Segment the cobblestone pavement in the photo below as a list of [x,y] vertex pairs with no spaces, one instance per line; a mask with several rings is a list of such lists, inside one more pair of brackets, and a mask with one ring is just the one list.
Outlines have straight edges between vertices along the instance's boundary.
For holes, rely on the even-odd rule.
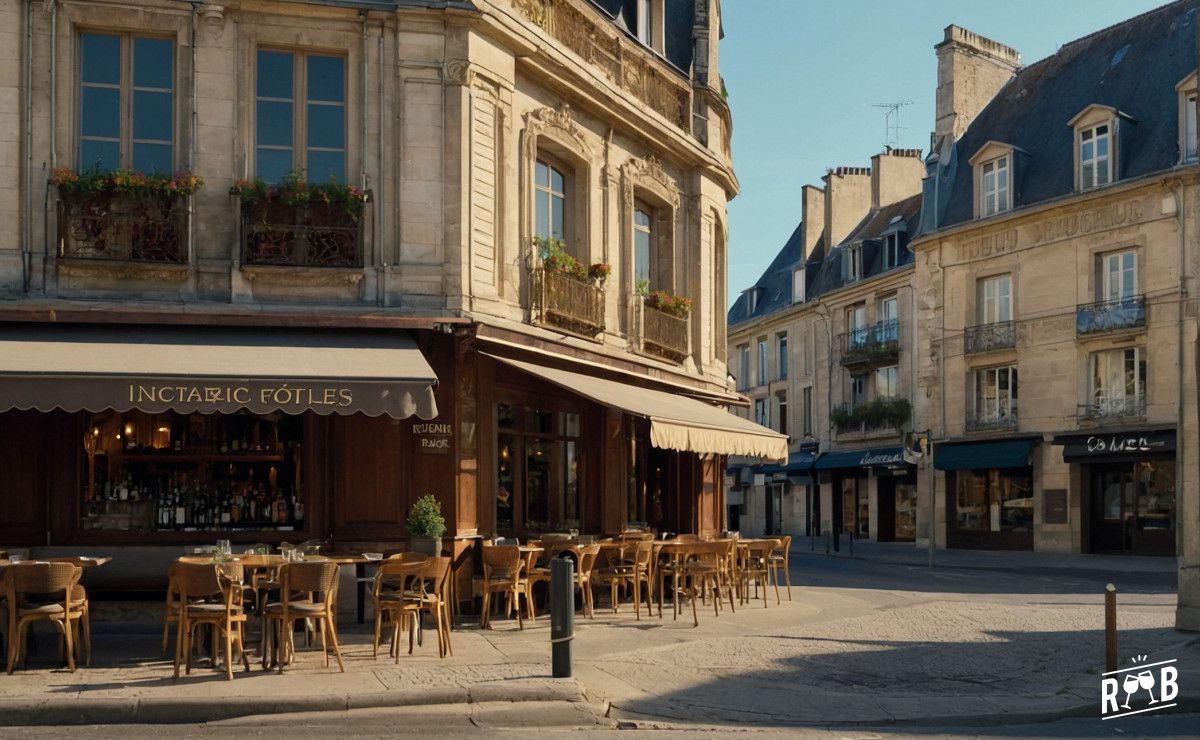
[[[1064,716],[1096,717],[1099,704],[1099,674],[1103,669],[1103,582],[1115,578],[1119,591],[1120,653],[1180,659],[1183,711],[1200,711],[1200,636],[1173,631],[1174,595],[1171,577],[1153,578],[1144,573],[1025,573],[914,567],[803,553],[794,555],[792,599],[757,601],[714,616],[711,603],[699,609],[700,627],[693,627],[690,608],[676,620],[668,602],[664,616],[635,616],[627,605],[617,615],[598,607],[594,621],[576,615],[575,679],[550,679],[549,622],[544,614],[520,631],[512,620],[494,619],[495,630],[481,630],[466,621],[453,635],[455,656],[439,660],[432,631],[411,656],[372,658],[369,634],[346,617],[342,621],[347,673],[325,668],[317,653],[301,651],[296,667],[282,674],[237,671],[233,683],[203,665],[176,682],[169,662],[156,657],[160,635],[152,621],[115,623],[95,617],[95,665],[70,674],[55,667],[53,642],[46,635],[28,669],[0,679],[0,716],[61,716],[61,722],[99,721],[116,710],[130,721],[153,722],[155,717],[204,719],[214,705],[226,708],[223,716],[322,709],[331,711],[402,704],[482,704],[495,701],[571,702],[590,709],[599,723],[699,723],[715,727],[855,724],[1043,721]],[[527,702],[517,715],[533,717],[539,705]]]

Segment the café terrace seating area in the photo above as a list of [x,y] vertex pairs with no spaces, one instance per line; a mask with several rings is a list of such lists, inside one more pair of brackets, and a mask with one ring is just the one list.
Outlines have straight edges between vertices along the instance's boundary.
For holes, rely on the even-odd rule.
[[[324,541],[233,548],[226,539],[212,546],[190,547],[164,571],[161,600],[127,603],[117,594],[92,595],[87,588],[88,574],[113,560],[103,556],[60,556],[40,558],[24,549],[0,549],[0,650],[7,671],[86,671],[91,666],[93,645],[99,640],[110,660],[122,647],[102,644],[105,639],[128,632],[162,633],[143,643],[162,648],[159,656],[121,655],[115,665],[160,666],[163,681],[186,682],[204,674],[228,681],[243,673],[341,671],[359,661],[380,664],[382,648],[395,667],[413,655],[453,657],[456,632],[522,630],[548,621],[552,560],[566,558],[572,560],[577,627],[587,624],[606,630],[626,622],[699,627],[702,618],[726,620],[734,631],[737,611],[779,605],[792,598],[788,562],[791,538],[743,539],[735,531],[711,538],[638,528],[607,536],[560,533],[527,539],[482,537],[473,557],[432,556],[411,551],[345,552]],[[342,585],[357,589],[357,621],[346,608],[356,601],[349,593],[339,600]]]

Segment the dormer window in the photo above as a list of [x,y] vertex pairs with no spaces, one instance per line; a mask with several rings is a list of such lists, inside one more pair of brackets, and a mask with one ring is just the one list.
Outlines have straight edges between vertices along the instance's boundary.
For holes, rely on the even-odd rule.
[[805,299],[805,269],[802,267],[793,270],[792,281],[792,303],[803,303]]
[[987,217],[1010,210],[1011,204],[1009,197],[1010,189],[1010,158],[1006,155],[984,163],[982,167],[981,177],[982,181],[982,192],[981,215]]
[[752,314],[757,310],[758,304],[758,299],[759,291],[757,287],[751,289],[747,292],[748,314]]
[[1080,130],[1078,135],[1079,189],[1084,190],[1106,185],[1112,181],[1111,128],[1107,122],[1096,126]]
[[900,264],[903,248],[901,240],[901,236],[899,232],[893,232],[882,235],[882,249],[883,269],[886,270],[894,268]]
[[636,0],[636,15],[633,29],[635,37],[644,45],[656,51],[662,52],[663,22],[663,0]]
[[855,282],[861,279],[863,275],[863,253],[861,245],[855,245],[848,248],[847,253],[847,280],[851,282]]
[[1194,71],[1176,85],[1179,102],[1179,112],[1178,119],[1180,163],[1196,162],[1197,158],[1197,75]]

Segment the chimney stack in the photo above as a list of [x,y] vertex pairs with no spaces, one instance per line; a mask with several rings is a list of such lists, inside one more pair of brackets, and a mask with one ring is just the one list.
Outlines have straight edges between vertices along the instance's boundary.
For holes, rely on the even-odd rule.
[[838,167],[830,170],[823,178],[825,185],[825,233],[827,246],[832,247],[841,243],[869,212],[871,205],[871,169],[867,167]]
[[935,46],[938,63],[936,101],[936,118],[933,144],[936,152],[947,135],[959,139],[974,118],[1015,74],[1020,64],[1020,54],[1012,48],[955,25],[945,27],[943,41]]
[[887,151],[874,155],[871,160],[871,208],[876,209],[899,201],[920,192],[925,171],[920,149],[888,149]]
[[806,261],[810,258],[820,238],[825,226],[825,214],[826,203],[825,192],[822,188],[812,185],[803,185],[802,190],[802,257]]

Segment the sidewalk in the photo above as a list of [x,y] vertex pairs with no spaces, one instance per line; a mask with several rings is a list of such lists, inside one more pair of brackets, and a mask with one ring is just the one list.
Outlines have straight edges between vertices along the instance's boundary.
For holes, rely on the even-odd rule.
[[[249,673],[237,668],[232,683],[203,663],[188,676],[173,679],[171,661],[160,659],[161,624],[121,604],[98,604],[93,619],[94,664],[71,674],[57,667],[55,641],[44,628],[28,668],[0,678],[0,724],[191,723],[270,713],[423,705],[509,705],[516,712],[538,713],[546,702],[569,703],[598,727],[621,721],[647,727],[670,721],[723,726],[749,722],[761,725],[986,724],[1045,721],[1072,716],[1097,717],[1103,657],[1103,610],[1100,595],[1071,589],[1054,577],[1043,591],[1012,591],[1010,576],[960,572],[948,580],[923,570],[901,569],[883,585],[865,584],[858,559],[797,556],[791,571],[797,585],[763,607],[761,600],[715,616],[711,602],[699,608],[700,627],[693,627],[690,608],[676,621],[670,612],[636,620],[628,604],[617,615],[598,607],[594,621],[577,614],[573,679],[550,678],[550,621],[545,613],[519,631],[514,621],[494,619],[494,630],[480,630],[469,617],[452,633],[454,656],[439,660],[432,631],[410,656],[372,658],[370,629],[344,616],[340,627],[347,673],[324,667],[318,651],[301,651],[296,665],[283,674],[263,672],[255,660]],[[1120,655],[1148,654],[1151,660],[1177,658],[1180,668],[1179,711],[1200,711],[1200,637],[1172,630],[1174,595],[1149,591],[1120,605]],[[252,631],[248,647],[258,647]]]
[[[1144,574],[1160,576],[1177,574],[1176,558],[1098,554],[1063,554],[1026,551],[1005,551],[944,548],[934,550],[933,560],[935,567],[1018,572],[1027,571],[1043,571],[1063,574],[1070,573],[1120,573],[1128,575]],[[793,555],[826,555],[827,543],[830,548],[828,556],[851,557],[867,561],[914,566],[927,566],[929,557],[928,548],[911,543],[881,542],[851,538],[843,533],[838,553],[832,550],[832,544],[824,537],[794,537],[792,547]]]

